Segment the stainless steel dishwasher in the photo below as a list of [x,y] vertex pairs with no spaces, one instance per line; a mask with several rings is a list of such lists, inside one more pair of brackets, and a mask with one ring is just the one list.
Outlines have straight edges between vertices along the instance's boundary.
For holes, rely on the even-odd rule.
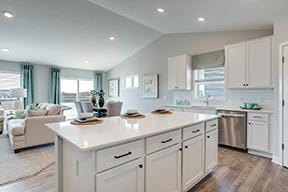
[[219,144],[229,146],[246,150],[247,148],[247,112],[237,111],[219,110],[218,109],[217,114],[221,116],[219,119]]

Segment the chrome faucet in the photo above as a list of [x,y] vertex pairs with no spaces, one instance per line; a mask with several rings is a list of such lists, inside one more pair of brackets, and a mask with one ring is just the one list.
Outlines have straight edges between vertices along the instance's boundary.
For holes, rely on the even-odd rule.
[[207,96],[205,96],[203,102],[204,104],[205,102],[206,106],[210,106],[210,100],[211,96],[209,95]]

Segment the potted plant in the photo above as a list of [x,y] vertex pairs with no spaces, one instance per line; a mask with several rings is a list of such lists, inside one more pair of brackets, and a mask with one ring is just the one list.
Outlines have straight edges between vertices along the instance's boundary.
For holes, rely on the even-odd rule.
[[104,97],[105,94],[102,88],[98,93],[97,93],[99,97],[98,102],[99,107],[102,108],[104,106],[105,102]]
[[94,107],[95,106],[96,106],[97,101],[96,100],[97,92],[94,88],[94,90],[92,90],[89,92],[90,96],[90,100]]

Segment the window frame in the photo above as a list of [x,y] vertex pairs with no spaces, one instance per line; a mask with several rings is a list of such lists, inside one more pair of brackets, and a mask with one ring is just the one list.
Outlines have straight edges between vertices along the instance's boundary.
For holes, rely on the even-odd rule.
[[[212,83],[223,82],[224,84],[224,93],[223,97],[216,97],[212,95],[214,101],[224,101],[227,96],[227,91],[225,87],[225,68],[224,66],[222,67],[217,67],[201,69],[197,69],[193,70],[193,98],[196,100],[203,100],[204,97],[197,96],[196,84],[199,83]],[[204,80],[196,80],[196,76],[195,71],[211,69],[220,69],[218,68],[222,68],[224,73],[223,78],[219,79],[220,78],[216,79],[217,78],[210,80],[212,79]]]
[[[9,71],[1,70],[0,73],[4,73],[9,74],[13,75],[11,74],[18,75],[19,77],[19,83],[17,87],[3,88],[2,89],[0,85],[0,92],[8,92],[11,90],[9,89],[17,88],[21,88],[21,73],[17,71]],[[11,96],[6,96],[9,97]]]

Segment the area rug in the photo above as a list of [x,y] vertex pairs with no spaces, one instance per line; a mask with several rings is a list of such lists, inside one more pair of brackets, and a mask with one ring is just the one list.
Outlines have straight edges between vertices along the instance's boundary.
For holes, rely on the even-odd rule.
[[19,153],[15,154],[14,153],[10,146],[9,139],[6,133],[5,135],[0,135],[0,186],[5,184],[32,176],[40,172],[49,166],[54,163],[54,146],[52,145],[40,147],[35,148],[23,151]]

